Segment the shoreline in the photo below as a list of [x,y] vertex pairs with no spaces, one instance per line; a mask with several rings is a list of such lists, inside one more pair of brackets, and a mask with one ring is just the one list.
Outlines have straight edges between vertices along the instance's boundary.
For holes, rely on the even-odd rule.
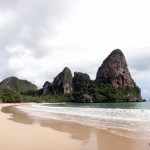
[[[10,107],[14,109],[13,110],[9,110],[11,109],[5,106],[12,106],[19,105],[17,104],[0,104],[0,110],[3,106],[3,108],[8,108],[8,110],[4,110],[9,114],[5,114],[1,112],[0,113],[0,117],[1,119],[1,115],[5,117],[5,121],[10,122],[10,124],[15,124],[18,126],[29,126],[29,124],[32,129],[39,127],[38,128],[43,131],[40,132],[44,132],[44,130],[47,130],[52,132],[52,134],[57,133],[56,137],[65,136],[63,137],[68,136],[65,138],[63,138],[63,142],[65,146],[67,145],[70,149],[73,149],[73,147],[69,147],[73,144],[69,145],[70,141],[75,142],[77,147],[74,149],[81,150],[86,150],[90,149],[95,150],[107,149],[112,150],[141,150],[149,150],[149,143],[150,141],[145,139],[134,139],[117,135],[114,133],[109,132],[109,130],[102,130],[80,124],[79,123],[54,120],[42,119],[41,118],[28,116],[27,114],[17,110],[12,107]],[[62,147],[57,146],[61,144],[56,144],[54,150],[57,149],[62,149]],[[24,133],[24,131],[20,132],[15,132],[20,135]],[[57,143],[62,143],[58,139]],[[40,144],[41,147],[46,146],[41,144]],[[33,132],[31,132],[33,137],[34,137]],[[0,136],[0,140],[2,138],[1,134]],[[35,141],[35,145],[33,144],[35,147],[36,143]],[[1,148],[1,143],[0,145],[0,150]],[[53,135],[51,135],[52,139]],[[26,150],[28,149],[24,149],[22,150]],[[45,136],[48,134],[46,133],[47,134],[43,136]],[[9,150],[8,147],[7,150]]]
[[[0,149],[5,150],[20,150],[18,149],[25,150],[43,150],[41,149],[48,150],[52,149],[57,150],[65,149],[68,150],[72,149],[75,150],[79,150],[81,146],[82,143],[80,141],[71,139],[69,134],[56,131],[53,130],[49,128],[44,128],[35,124],[24,124],[12,121],[10,118],[12,117],[12,114],[6,114],[1,111],[0,112],[0,123],[1,121],[0,128],[1,133],[0,136]],[[5,107],[10,106],[14,106],[19,104],[0,104],[0,110]],[[74,145],[74,147],[71,146]]]

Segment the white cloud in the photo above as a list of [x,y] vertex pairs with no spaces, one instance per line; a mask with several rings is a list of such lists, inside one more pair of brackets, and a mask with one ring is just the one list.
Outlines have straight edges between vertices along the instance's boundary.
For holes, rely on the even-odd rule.
[[150,46],[149,42],[150,36],[150,29],[149,31],[150,23],[150,4],[149,0],[128,0],[124,1],[116,0],[79,0],[75,1],[71,0],[24,0],[20,1],[16,0],[12,1],[7,0],[5,1],[0,0],[0,58],[1,56],[0,62],[2,67],[0,69],[1,74],[0,76],[1,80],[9,76],[13,75],[33,82],[41,88],[46,80],[52,81],[55,76],[67,66],[73,71],[71,72],[78,71],[88,73],[94,80],[98,68],[111,51],[117,48],[120,48],[126,56],[127,62],[132,76],[140,87],[142,88],[142,94],[144,98],[150,97],[148,91],[150,82],[148,79],[150,72],[149,60],[150,56]]

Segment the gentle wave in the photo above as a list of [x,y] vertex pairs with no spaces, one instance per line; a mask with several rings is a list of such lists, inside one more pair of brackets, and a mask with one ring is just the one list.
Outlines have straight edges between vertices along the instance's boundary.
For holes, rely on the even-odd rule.
[[150,110],[146,109],[129,109],[109,108],[93,108],[85,107],[87,108],[81,107],[53,107],[41,105],[23,105],[21,106],[16,106],[23,111],[27,112],[29,115],[36,116],[53,119],[69,121],[74,121],[83,124],[88,125],[99,128],[103,128],[108,129],[106,128],[127,130],[129,131],[138,132],[144,131],[142,132],[150,132]]

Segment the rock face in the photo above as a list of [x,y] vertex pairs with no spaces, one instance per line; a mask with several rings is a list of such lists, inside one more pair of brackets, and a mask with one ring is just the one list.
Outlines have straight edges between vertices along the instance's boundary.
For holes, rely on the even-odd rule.
[[110,83],[115,87],[119,87],[124,88],[129,87],[133,87],[136,85],[131,77],[131,76],[127,67],[127,63],[126,62],[125,57],[121,50],[117,49],[113,51],[112,52],[105,60],[104,60],[102,65],[99,68],[97,73],[96,80],[100,79],[102,82],[106,83]]
[[46,81],[43,86],[43,90],[42,94],[45,95],[53,93],[53,86],[51,82]]
[[[128,69],[124,54],[123,54],[121,50],[117,49],[113,51],[112,51],[108,57],[104,60],[102,64],[99,68],[97,72],[96,80],[101,82],[104,83],[109,83],[113,85],[114,87],[121,88],[129,88],[129,87],[133,88],[137,87],[134,81],[131,77],[130,73]],[[140,93],[133,99],[141,99]]]
[[56,93],[65,93],[63,94],[67,93],[71,93],[72,91],[72,75],[71,70],[67,67],[65,67],[63,71],[57,75],[54,79],[53,84],[55,92]]
[[88,93],[88,88],[90,80],[90,78],[88,74],[79,72],[75,72],[74,75],[73,82],[74,92],[79,92],[84,93],[84,92]]
[[[56,95],[56,100],[57,98],[57,94],[61,94],[63,98],[63,101],[72,102],[121,102],[140,101],[142,100],[141,96],[141,92],[140,88],[136,85],[134,81],[131,77],[130,73],[128,69],[125,57],[121,50],[117,49],[113,51],[112,51],[108,57],[104,60],[102,64],[97,71],[96,80],[90,80],[90,78],[88,74],[79,72],[74,72],[74,77],[72,77],[72,74],[70,69],[66,67],[64,68],[62,72],[57,75],[54,79],[52,83],[46,81],[44,85],[43,84],[43,88],[38,91],[38,95]],[[66,94],[66,95],[63,96],[62,93]],[[8,86],[9,89],[9,85],[5,85],[3,86]],[[68,95],[67,94],[66,93],[72,93]],[[60,96],[59,99],[60,101]]]

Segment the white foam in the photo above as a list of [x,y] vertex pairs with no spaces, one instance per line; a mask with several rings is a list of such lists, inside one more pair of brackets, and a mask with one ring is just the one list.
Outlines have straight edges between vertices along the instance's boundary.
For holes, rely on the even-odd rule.
[[135,132],[144,131],[150,131],[150,110],[146,109],[130,109],[110,108],[93,108],[85,107],[87,108],[81,107],[52,107],[40,105],[22,105],[16,107],[28,113],[29,115],[42,117],[61,120],[73,121],[92,126],[99,128],[118,128],[127,130],[131,130]]

